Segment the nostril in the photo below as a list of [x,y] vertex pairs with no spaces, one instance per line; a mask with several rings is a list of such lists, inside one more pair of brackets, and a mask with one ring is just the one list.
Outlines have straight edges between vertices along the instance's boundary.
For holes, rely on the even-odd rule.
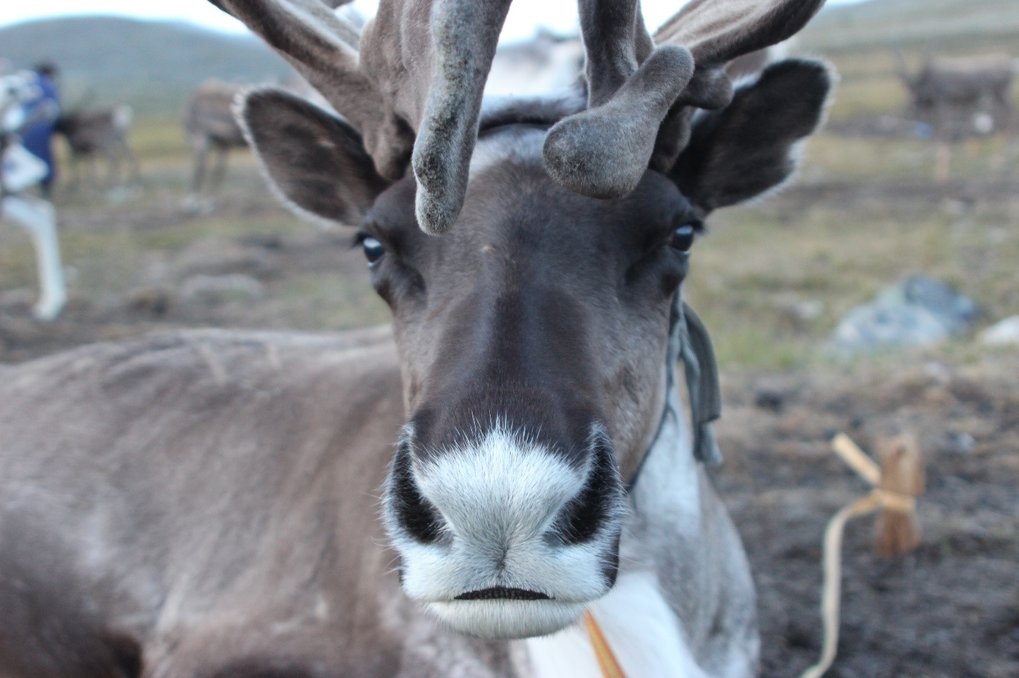
[[566,505],[554,524],[550,537],[566,545],[577,545],[591,541],[616,510],[619,505],[622,490],[609,442],[601,435],[596,435],[592,442],[592,466],[582,490]]
[[394,463],[391,481],[390,500],[397,519],[400,525],[408,534],[421,543],[428,544],[438,542],[441,536],[443,521],[436,507],[422,495],[414,479],[411,463],[409,445],[405,443],[399,447]]
[[492,587],[485,589],[467,592],[456,596],[455,600],[497,600],[501,599],[518,600],[552,600],[552,598],[546,594],[535,591],[523,589],[506,587]]

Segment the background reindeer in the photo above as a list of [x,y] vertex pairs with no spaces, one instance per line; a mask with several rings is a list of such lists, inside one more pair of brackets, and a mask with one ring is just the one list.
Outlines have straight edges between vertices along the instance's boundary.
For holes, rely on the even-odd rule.
[[[108,181],[111,186],[122,178],[135,183],[140,175],[139,162],[128,141],[133,115],[132,109],[124,104],[116,107],[91,110],[65,111],[57,121],[55,132],[65,138],[69,152],[73,184],[77,185],[81,181],[82,163],[93,169],[97,159],[102,158],[108,166]],[[121,176],[121,164],[126,165],[128,175]]]
[[900,78],[909,92],[911,112],[920,119],[930,124],[938,138],[952,138],[1002,129],[1009,125],[1012,111],[1011,90],[1015,72],[1014,62],[1007,55],[992,55],[950,58],[927,56],[918,71],[910,72],[901,53],[897,51],[896,55]]
[[[792,147],[816,129],[831,83],[823,64],[795,60],[772,65],[755,81],[734,91],[723,70],[727,61],[795,33],[818,10],[818,2],[690,3],[651,40],[635,3],[581,4],[587,49],[618,50],[588,59],[587,78],[608,111],[579,98],[505,101],[482,113],[469,105],[480,92],[499,26],[485,3],[385,3],[360,37],[315,0],[219,2],[294,61],[347,121],[281,90],[261,88],[246,95],[239,114],[273,186],[299,210],[320,219],[356,224],[375,289],[392,308],[397,349],[376,332],[336,338],[216,333],[93,347],[11,370],[0,383],[0,486],[5,520],[0,525],[0,603],[10,613],[0,649],[8,674],[40,676],[80,673],[163,676],[532,675],[595,674],[594,652],[576,622],[586,608],[602,621],[631,675],[751,675],[758,655],[753,586],[739,539],[701,464],[718,460],[709,423],[718,415],[718,388],[708,336],[679,294],[694,241],[710,211],[749,200],[790,177]],[[566,159],[588,160],[597,140],[623,157],[610,173],[598,166],[547,168]],[[434,81],[398,88],[430,54]],[[590,196],[620,189],[651,136],[635,187],[618,195]],[[674,366],[685,364],[691,419],[685,416]],[[372,497],[382,481],[387,551]],[[661,154],[644,123],[655,118],[667,136]],[[58,642],[39,648],[37,617]],[[466,129],[471,139],[422,135]],[[474,50],[480,61],[452,59],[459,49]],[[481,47],[450,40],[455,35],[483,38]],[[421,204],[421,178],[437,181]],[[467,158],[434,154],[448,144]],[[385,567],[395,552],[400,576]],[[621,129],[635,138],[600,136]],[[714,107],[694,120],[692,108]]]
[[485,87],[486,95],[498,96],[502,95],[523,96],[545,94],[563,90],[576,84],[582,75],[584,63],[584,51],[579,36],[558,35],[546,30],[541,30],[533,38],[497,47]]
[[[222,182],[226,169],[228,153],[233,149],[245,147],[246,141],[231,109],[235,97],[244,87],[215,80],[207,80],[198,86],[189,99],[184,121],[184,126],[195,153],[195,163],[191,186],[192,194],[197,195],[207,188],[217,188]],[[215,154],[215,165],[208,176],[208,157],[211,152]]]

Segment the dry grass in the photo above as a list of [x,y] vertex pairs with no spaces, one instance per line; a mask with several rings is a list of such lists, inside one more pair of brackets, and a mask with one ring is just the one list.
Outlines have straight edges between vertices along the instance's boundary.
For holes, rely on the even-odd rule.
[[[823,134],[809,143],[804,172],[791,188],[755,207],[730,209],[712,216],[710,234],[698,244],[688,294],[714,331],[722,364],[782,368],[806,365],[824,356],[823,344],[840,316],[881,289],[911,274],[920,273],[947,279],[977,301],[987,321],[1019,312],[1019,277],[1014,274],[1019,257],[1019,197],[1012,172],[1019,150],[1019,140],[1001,134],[954,147],[950,181],[938,185],[933,178],[934,148],[923,140],[847,138]],[[822,308],[817,318],[802,318],[795,309],[806,302]]]
[[[710,234],[698,243],[687,294],[711,327],[723,365],[791,369],[825,360],[824,343],[840,316],[884,287],[914,272],[948,278],[979,303],[989,320],[1019,312],[1019,198],[1013,169],[1019,161],[1019,137],[1002,134],[954,146],[950,181],[942,186],[933,182],[934,148],[924,140],[908,137],[848,137],[823,132],[806,145],[803,171],[789,189],[759,204],[720,212],[710,218]],[[230,250],[247,236],[276,237],[296,245],[286,256],[311,258],[291,272],[263,276],[266,293],[258,302],[221,317],[212,312],[196,319],[226,323],[243,316],[245,324],[331,329],[385,320],[385,308],[370,291],[356,255],[339,244],[338,236],[321,234],[276,206],[248,153],[234,153],[226,182],[217,198],[220,207],[208,214],[189,212],[185,201],[192,160],[178,120],[166,117],[138,119],[132,140],[143,161],[143,185],[111,194],[94,188],[58,196],[64,250],[73,298],[112,311],[123,308],[139,289],[172,288],[179,282],[181,263],[193,249]],[[845,76],[830,115],[832,125],[869,116],[901,114],[905,101],[889,50],[834,53],[834,64]],[[20,290],[27,296],[34,287],[34,270],[27,238],[13,229],[0,229],[0,290]],[[966,353],[965,343],[946,350]],[[804,316],[803,307],[812,307],[817,314]]]

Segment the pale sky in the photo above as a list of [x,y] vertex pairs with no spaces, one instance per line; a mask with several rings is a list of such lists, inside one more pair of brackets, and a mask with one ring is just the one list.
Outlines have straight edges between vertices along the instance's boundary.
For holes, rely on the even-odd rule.
[[[79,15],[116,15],[142,19],[169,19],[187,21],[210,28],[234,32],[247,31],[242,25],[204,0],[87,0],[0,0],[0,27],[35,19]],[[503,40],[528,38],[539,24],[560,32],[575,30],[577,6],[576,0],[514,0],[503,31]],[[642,6],[647,23],[653,30],[682,4],[682,0],[643,0]],[[377,0],[355,0],[354,5],[368,15],[374,14]],[[833,4],[855,0],[829,0]]]

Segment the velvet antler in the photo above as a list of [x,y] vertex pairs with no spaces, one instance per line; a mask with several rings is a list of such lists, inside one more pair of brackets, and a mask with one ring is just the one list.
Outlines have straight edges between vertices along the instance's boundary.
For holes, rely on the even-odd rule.
[[[511,0],[384,0],[362,33],[335,15],[323,0],[210,0],[245,23],[288,60],[359,131],[380,175],[391,181],[401,177],[410,161],[418,184],[416,210],[419,226],[428,233],[439,234],[451,228],[464,201],[470,161],[477,135],[484,85]],[[622,196],[634,188],[648,166],[667,170],[687,142],[692,108],[720,108],[732,98],[732,84],[724,70],[726,62],[748,52],[779,42],[797,32],[821,6],[824,0],[692,0],[651,39],[645,27],[638,0],[578,0],[587,59],[588,109],[560,120],[547,134],[544,152],[547,169],[563,186],[596,197]],[[328,5],[344,4],[339,0],[328,0]]]
[[403,175],[414,141],[414,134],[405,121],[398,101],[391,98],[379,84],[379,79],[361,67],[358,49],[361,37],[356,27],[340,18],[321,0],[209,0],[215,5],[240,20],[278,52],[316,88],[331,105],[358,129],[379,173],[387,179],[396,180]]
[[452,225],[463,202],[469,164],[477,134],[483,88],[510,0],[424,0],[420,2],[382,2],[375,18],[359,36],[355,27],[336,16],[322,0],[209,0],[239,19],[289,61],[360,133],[379,173],[391,181],[402,177],[413,153],[413,167],[418,184],[417,214],[420,227],[428,233],[442,233]]
[[732,100],[733,84],[725,69],[727,64],[738,57],[779,43],[795,35],[823,6],[825,0],[770,0],[763,2],[752,0],[691,0],[654,34],[656,44],[680,44],[690,49],[696,64],[695,73],[686,89],[674,104],[659,131],[654,154],[649,162],[652,168],[664,171],[671,167],[689,140],[690,122],[695,108],[714,109],[725,107]]
[[634,188],[649,165],[661,171],[671,166],[688,140],[690,119],[694,108],[722,108],[732,98],[732,84],[723,67],[735,57],[778,43],[799,31],[817,11],[825,0],[791,0],[751,1],[691,0],[656,33],[652,42],[644,28],[637,0],[581,0],[581,25],[588,57],[587,74],[590,86],[589,109],[561,121],[550,130],[544,150],[547,169],[558,182],[575,191],[596,197],[620,197]]

